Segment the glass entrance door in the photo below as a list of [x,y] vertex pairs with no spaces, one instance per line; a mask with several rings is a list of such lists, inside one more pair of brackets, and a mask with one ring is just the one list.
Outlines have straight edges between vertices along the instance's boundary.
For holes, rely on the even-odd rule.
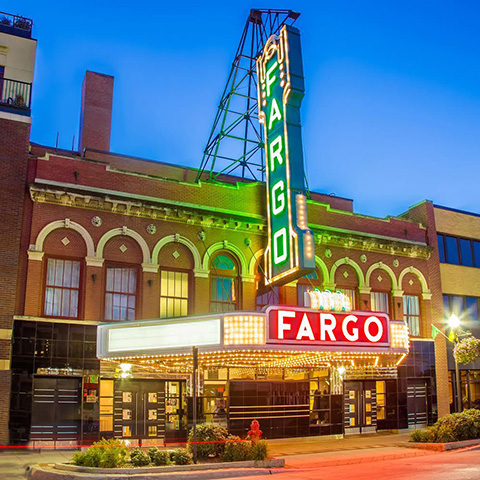
[[376,430],[376,410],[377,406],[376,397],[376,385],[375,381],[344,381],[344,425],[346,434],[363,433],[372,432]]
[[165,417],[164,382],[148,380],[122,380],[117,382],[116,381],[114,402],[115,406],[115,411],[119,413],[114,416],[114,433],[116,437],[127,438],[142,439],[163,438],[165,435]]

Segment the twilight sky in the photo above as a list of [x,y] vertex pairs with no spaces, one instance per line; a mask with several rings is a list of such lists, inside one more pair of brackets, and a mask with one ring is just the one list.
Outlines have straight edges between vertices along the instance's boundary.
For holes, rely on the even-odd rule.
[[94,1],[3,0],[1,10],[34,19],[34,37],[39,40],[34,84],[32,141],[53,146],[59,130],[61,148],[71,148],[73,135],[78,136],[81,83],[86,69],[114,75],[115,81],[111,151],[198,167],[236,48],[250,8],[290,8],[302,13],[295,25],[301,29],[307,92],[302,108],[304,145],[310,189],[355,199],[355,212],[376,216],[397,215],[424,198],[458,209],[479,212],[480,150],[480,5],[479,1],[369,1],[282,1],[259,4],[238,0],[234,2]]

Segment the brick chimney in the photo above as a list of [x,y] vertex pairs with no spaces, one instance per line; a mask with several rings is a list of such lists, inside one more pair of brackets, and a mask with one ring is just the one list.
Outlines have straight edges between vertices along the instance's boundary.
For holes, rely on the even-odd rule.
[[82,90],[79,142],[79,151],[89,148],[106,151],[110,151],[110,143],[113,91],[114,77],[87,70],[83,81]]

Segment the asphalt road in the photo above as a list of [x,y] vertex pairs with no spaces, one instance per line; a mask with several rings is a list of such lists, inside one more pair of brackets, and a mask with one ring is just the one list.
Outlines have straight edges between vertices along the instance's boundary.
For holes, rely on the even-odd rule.
[[[412,480],[480,480],[480,449],[464,451],[456,451],[440,453],[425,456],[391,460],[385,460],[367,463],[358,463],[350,465],[340,465],[328,467],[315,466],[316,459],[314,455],[290,457],[287,461],[292,466],[280,473],[280,469],[273,475],[278,476],[278,480],[284,479],[319,480]],[[264,479],[272,479],[272,474],[253,477],[257,480]],[[251,477],[237,477],[237,480],[246,480]],[[298,461],[293,469],[294,459]]]

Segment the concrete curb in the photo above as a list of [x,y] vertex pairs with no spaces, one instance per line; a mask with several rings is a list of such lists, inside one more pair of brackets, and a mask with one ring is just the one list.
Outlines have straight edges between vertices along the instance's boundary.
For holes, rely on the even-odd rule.
[[106,480],[125,480],[129,479],[144,480],[151,480],[169,478],[201,478],[210,479],[265,474],[268,469],[285,467],[285,459],[272,459],[263,461],[227,462],[208,464],[139,468],[124,468],[106,469],[87,467],[81,467],[65,464],[42,464],[32,465],[28,473],[28,478],[35,480]]
[[449,451],[467,447],[472,446],[480,445],[480,439],[476,439],[474,440],[468,440],[455,442],[445,443],[419,443],[415,442],[409,443],[404,446],[407,448],[412,448],[443,452],[441,451]]

